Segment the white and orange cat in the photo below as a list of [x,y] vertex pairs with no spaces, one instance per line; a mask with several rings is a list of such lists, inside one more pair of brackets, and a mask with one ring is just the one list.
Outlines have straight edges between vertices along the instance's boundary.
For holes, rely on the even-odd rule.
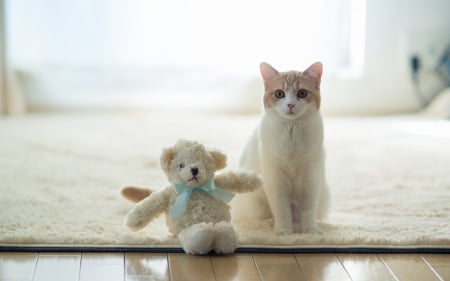
[[238,220],[248,220],[261,219],[273,217],[275,233],[286,234],[295,232],[312,233],[322,233],[318,225],[318,219],[323,218],[326,214],[328,207],[328,191],[325,178],[323,135],[323,124],[320,112],[321,97],[320,92],[320,85],[322,73],[322,63],[316,62],[302,72],[295,71],[279,72],[268,63],[261,63],[260,70],[264,83],[265,91],[263,101],[265,109],[260,122],[245,146],[240,162],[240,168],[258,171],[263,175],[264,188],[252,193],[236,196],[232,203],[233,219]]

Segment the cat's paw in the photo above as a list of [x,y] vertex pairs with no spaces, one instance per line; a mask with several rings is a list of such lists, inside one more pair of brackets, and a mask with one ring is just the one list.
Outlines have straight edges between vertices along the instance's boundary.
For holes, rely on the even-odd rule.
[[310,226],[312,227],[307,227],[303,229],[302,230],[303,233],[308,234],[320,234],[320,235],[324,234],[324,232],[320,227],[316,226]]
[[315,218],[310,216],[311,215],[307,213],[309,212],[304,212],[306,213],[302,216],[301,227],[301,231],[302,233],[317,234],[322,234],[324,233],[320,227],[319,226]]
[[294,232],[292,227],[276,227],[274,230],[277,235],[288,235],[293,233]]

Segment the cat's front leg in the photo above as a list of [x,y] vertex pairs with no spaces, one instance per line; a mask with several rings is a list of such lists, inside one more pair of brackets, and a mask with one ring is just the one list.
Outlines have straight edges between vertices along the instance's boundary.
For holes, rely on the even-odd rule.
[[323,233],[322,229],[318,226],[316,215],[316,211],[312,209],[308,209],[303,211],[301,217],[301,227],[300,225],[301,232],[306,233],[310,233],[323,234]]
[[323,232],[320,228],[317,221],[318,217],[319,204],[322,202],[320,200],[324,182],[323,177],[320,172],[316,170],[310,173],[308,179],[303,187],[304,192],[303,195],[303,203],[301,207],[301,231],[304,233],[315,233],[322,234]]
[[293,233],[292,215],[291,210],[290,203],[290,199],[289,195],[287,191],[286,184],[280,175],[265,173],[266,177],[264,179],[264,187],[267,198],[273,215],[274,221],[274,231],[278,234],[284,235]]

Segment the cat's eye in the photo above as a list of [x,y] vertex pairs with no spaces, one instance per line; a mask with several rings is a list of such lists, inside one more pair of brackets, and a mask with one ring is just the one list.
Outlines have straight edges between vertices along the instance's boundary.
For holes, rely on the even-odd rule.
[[274,96],[279,99],[283,98],[285,97],[285,93],[281,90],[277,90],[274,92]]
[[184,163],[180,163],[179,166],[180,169],[182,169],[186,166],[185,165]]
[[302,99],[306,97],[307,97],[308,93],[309,92],[305,89],[300,89],[297,93],[297,98],[301,98]]

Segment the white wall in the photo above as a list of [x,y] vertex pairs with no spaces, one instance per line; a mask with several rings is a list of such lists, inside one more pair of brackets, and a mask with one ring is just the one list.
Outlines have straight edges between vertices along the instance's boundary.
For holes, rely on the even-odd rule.
[[326,113],[340,113],[371,114],[390,113],[414,111],[420,107],[415,95],[410,76],[409,61],[410,55],[418,53],[424,60],[425,66],[438,57],[441,51],[450,41],[450,0],[367,0],[365,55],[364,67],[359,77],[347,78],[336,76],[329,77],[325,76],[323,80],[322,92],[324,96],[323,108]]

